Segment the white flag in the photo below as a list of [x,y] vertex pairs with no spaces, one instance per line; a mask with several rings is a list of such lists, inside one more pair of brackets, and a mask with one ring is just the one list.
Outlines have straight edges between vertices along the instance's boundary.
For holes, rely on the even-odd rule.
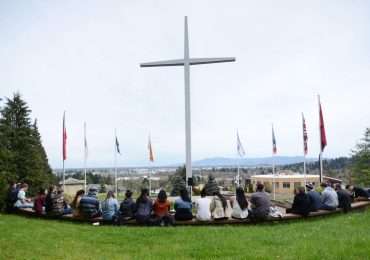
[[88,159],[88,147],[86,133],[86,121],[84,124],[84,145],[85,159]]
[[240,141],[238,133],[237,134],[237,150],[240,157],[241,157],[245,156],[245,152],[243,147]]

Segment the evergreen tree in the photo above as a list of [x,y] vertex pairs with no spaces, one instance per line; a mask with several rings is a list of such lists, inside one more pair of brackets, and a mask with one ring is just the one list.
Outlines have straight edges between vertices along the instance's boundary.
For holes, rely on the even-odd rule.
[[254,192],[253,188],[253,184],[250,182],[248,185],[248,193],[253,193]]
[[205,189],[208,196],[212,196],[214,193],[215,192],[219,190],[217,183],[213,175],[211,173],[208,177],[208,180],[204,187],[204,189]]
[[144,178],[141,185],[141,189],[142,189],[146,188],[149,189],[149,179],[148,178]]
[[106,193],[107,191],[106,185],[104,184],[102,184],[99,189],[99,193]]
[[355,150],[353,150],[352,163],[350,166],[352,182],[357,185],[365,187],[370,187],[370,128],[365,129],[364,137],[360,140],[363,141],[356,144]]
[[175,174],[172,179],[172,188],[173,186],[172,192],[171,192],[173,196],[178,196],[180,195],[180,191],[182,188],[186,188],[185,182],[182,177],[178,174]]
[[180,176],[183,180],[185,183],[186,181],[186,165],[181,166],[183,167],[178,167],[175,172],[175,174]]
[[9,180],[14,180],[18,182],[25,182],[29,184],[29,195],[36,195],[39,188],[48,186],[53,183],[54,177],[50,168],[46,154],[42,144],[36,121],[31,125],[30,111],[31,111],[19,93],[15,93],[12,99],[6,98],[6,105],[0,108],[0,184],[1,188],[0,193],[3,199],[4,192],[8,185]]

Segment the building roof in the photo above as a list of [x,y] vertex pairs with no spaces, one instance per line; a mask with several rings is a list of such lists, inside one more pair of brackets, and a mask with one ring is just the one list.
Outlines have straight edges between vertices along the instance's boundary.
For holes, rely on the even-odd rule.
[[[255,177],[258,178],[267,178],[284,179],[288,179],[295,178],[300,179],[305,177],[305,175],[301,174],[288,175],[282,174],[272,175],[274,174],[268,174],[266,175],[252,175],[251,178]],[[319,175],[311,175],[307,174],[306,177],[307,178],[319,178]]]
[[[83,185],[85,184],[85,180],[80,180],[73,178],[69,177],[71,178],[66,179],[65,181],[65,185],[76,185],[83,184]],[[63,181],[61,181],[60,180],[59,185],[63,185]]]

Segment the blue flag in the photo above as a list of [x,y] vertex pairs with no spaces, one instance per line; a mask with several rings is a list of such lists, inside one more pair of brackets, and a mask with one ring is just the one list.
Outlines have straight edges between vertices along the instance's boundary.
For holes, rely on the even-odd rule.
[[120,151],[119,147],[119,143],[117,137],[116,138],[116,149],[119,154],[121,154]]

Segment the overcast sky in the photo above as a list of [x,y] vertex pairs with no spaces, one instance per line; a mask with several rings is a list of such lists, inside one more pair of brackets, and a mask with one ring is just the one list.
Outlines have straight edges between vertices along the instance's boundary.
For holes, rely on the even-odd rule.
[[319,152],[318,113],[317,94],[321,96],[328,143],[324,157],[348,156],[370,122],[370,1],[364,1],[138,1],[0,1],[0,97],[11,97],[16,90],[20,92],[32,111],[31,118],[37,118],[44,145],[52,167],[62,168],[62,116],[65,109],[68,138],[66,167],[83,167],[83,125],[86,120],[89,149],[88,167],[114,166],[114,129],[116,128],[122,154],[117,160],[119,166],[149,166],[147,143],[150,130],[156,166],[185,161],[184,84],[183,67],[140,68],[139,63],[183,57],[184,33],[184,15],[189,17],[190,57],[235,57],[237,62],[195,66],[191,66],[192,160],[215,156],[236,157],[236,130],[238,129],[247,157],[272,156],[271,123],[274,123],[278,155],[297,156],[302,155],[302,139],[301,112],[305,114],[308,132],[308,157],[317,157]]

